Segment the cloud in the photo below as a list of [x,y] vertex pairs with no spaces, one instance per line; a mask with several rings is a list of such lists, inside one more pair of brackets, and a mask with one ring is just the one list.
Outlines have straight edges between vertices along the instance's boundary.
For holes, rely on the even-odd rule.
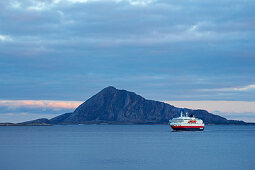
[[17,1],[11,1],[10,4],[12,8],[17,8],[17,9],[21,7],[21,3]]
[[248,112],[254,112],[255,114],[255,102],[249,101],[166,101],[166,103],[172,104],[178,107],[185,107],[193,109],[205,109],[209,111],[210,112],[218,111],[223,112],[233,113]]
[[222,92],[227,91],[225,92],[230,91],[245,91],[254,90],[255,88],[255,84],[250,84],[250,85],[238,87],[234,87],[224,88],[208,89],[200,89],[203,91],[224,91]]
[[41,118],[51,118],[61,114],[74,111],[82,102],[80,101],[67,101],[45,100],[0,100],[0,122],[19,122],[31,120]]
[[10,2],[10,6],[15,9],[20,9],[22,5],[23,6],[26,7],[27,10],[31,10],[38,11],[48,10],[54,8],[60,8],[58,7],[64,4],[72,5],[73,4],[81,4],[98,3],[96,4],[105,3],[116,3],[114,4],[125,3],[134,6],[146,6],[156,1],[157,0],[53,0],[47,1],[37,0],[39,1],[32,0],[28,0],[24,2],[26,3],[20,3],[23,1],[12,1]]
[[46,4],[43,2],[34,2],[33,6],[30,6],[26,8],[29,10],[36,10],[40,11],[46,9],[47,8],[47,4]]
[[8,36],[4,35],[2,35],[0,33],[0,42],[3,41],[1,42],[13,40]]
[[241,87],[230,88],[222,89],[224,90],[228,90],[241,91],[245,91],[255,89],[255,84],[250,84],[252,85],[249,85]]
[[140,5],[144,6],[152,3],[156,1],[157,0],[67,0],[68,2],[75,3],[83,3],[98,2],[109,2],[107,3],[111,2],[116,3],[126,2],[130,4],[131,5]]
[[242,120],[244,120],[250,122],[255,122],[255,102],[247,101],[166,101],[164,102],[173,105],[177,107],[187,108],[194,109],[201,109],[206,110],[212,113],[220,115],[229,119]]
[[0,35],[0,40],[4,41],[5,39],[6,41],[6,37],[2,35]]
[[79,106],[82,102],[80,101],[62,101],[44,100],[0,100],[0,106],[5,106],[11,109],[16,109],[21,107],[24,108],[45,108],[50,109],[74,109]]
[[[228,87],[240,87],[244,84],[254,84],[255,80],[254,53],[255,32],[254,15],[254,0],[244,3],[240,0],[234,1],[216,1],[210,0],[205,2],[197,1],[127,0],[45,0],[9,0],[0,2],[1,9],[0,16],[1,23],[0,38],[0,93],[2,99],[9,99],[81,100],[86,99],[106,86],[110,85],[135,91],[147,97],[163,100],[255,100],[254,91],[248,90],[222,91],[199,91],[199,89],[220,89]],[[132,78],[135,74],[139,78]]]

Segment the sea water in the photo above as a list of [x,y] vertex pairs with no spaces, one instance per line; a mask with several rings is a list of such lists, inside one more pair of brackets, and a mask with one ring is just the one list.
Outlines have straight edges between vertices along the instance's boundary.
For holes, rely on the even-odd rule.
[[244,169],[255,169],[255,126],[227,125],[207,125],[204,131],[200,132],[172,132],[171,128],[167,125],[72,125],[60,126],[34,126],[0,127],[0,170],[73,170],[77,169],[90,170],[96,170],[100,169],[107,170],[154,169],[221,169],[225,170]]

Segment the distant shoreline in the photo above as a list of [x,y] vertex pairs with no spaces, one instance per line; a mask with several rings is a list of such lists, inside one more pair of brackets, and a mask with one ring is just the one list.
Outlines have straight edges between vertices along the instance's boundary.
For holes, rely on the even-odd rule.
[[[130,122],[131,123],[123,122],[85,122],[87,123],[71,124],[48,124],[44,123],[40,124],[33,124],[17,123],[0,123],[0,126],[46,126],[63,125],[63,126],[70,125],[168,125],[168,123],[157,123],[152,122],[144,123],[138,122],[134,123]],[[255,125],[255,123],[248,123],[244,124],[205,124],[208,125],[243,125],[247,126],[251,125]]]

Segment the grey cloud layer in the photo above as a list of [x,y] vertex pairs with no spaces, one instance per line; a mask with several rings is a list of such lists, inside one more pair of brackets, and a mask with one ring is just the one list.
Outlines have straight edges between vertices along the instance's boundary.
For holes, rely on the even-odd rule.
[[24,0],[20,1],[0,1],[0,74],[1,78],[0,99],[51,99],[82,100],[89,97],[107,85],[111,85],[135,91],[147,97],[162,100],[254,100],[255,91],[223,91],[217,92],[203,89],[237,88],[254,84],[255,42],[255,1],[248,1],[172,1],[155,1],[113,0],[109,1],[99,0],[69,0],[41,1]]

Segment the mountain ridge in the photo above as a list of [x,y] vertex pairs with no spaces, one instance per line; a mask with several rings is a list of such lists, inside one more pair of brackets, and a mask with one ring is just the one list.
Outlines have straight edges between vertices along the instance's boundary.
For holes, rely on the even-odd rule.
[[209,111],[198,109],[199,110],[194,110],[186,108],[178,108],[172,105],[163,102],[151,100],[146,99],[136,93],[125,90],[119,90],[112,86],[110,86],[105,88],[99,92],[77,107],[74,112],[62,114],[58,116],[51,119],[39,119],[25,122],[22,122],[22,124],[40,124],[40,120],[41,120],[43,124],[55,125],[56,124],[167,124],[169,120],[174,117],[178,117],[180,114],[180,112],[188,112],[189,114],[193,114],[198,118],[202,119],[206,124],[246,124],[244,121],[228,120],[226,118],[207,112]]

